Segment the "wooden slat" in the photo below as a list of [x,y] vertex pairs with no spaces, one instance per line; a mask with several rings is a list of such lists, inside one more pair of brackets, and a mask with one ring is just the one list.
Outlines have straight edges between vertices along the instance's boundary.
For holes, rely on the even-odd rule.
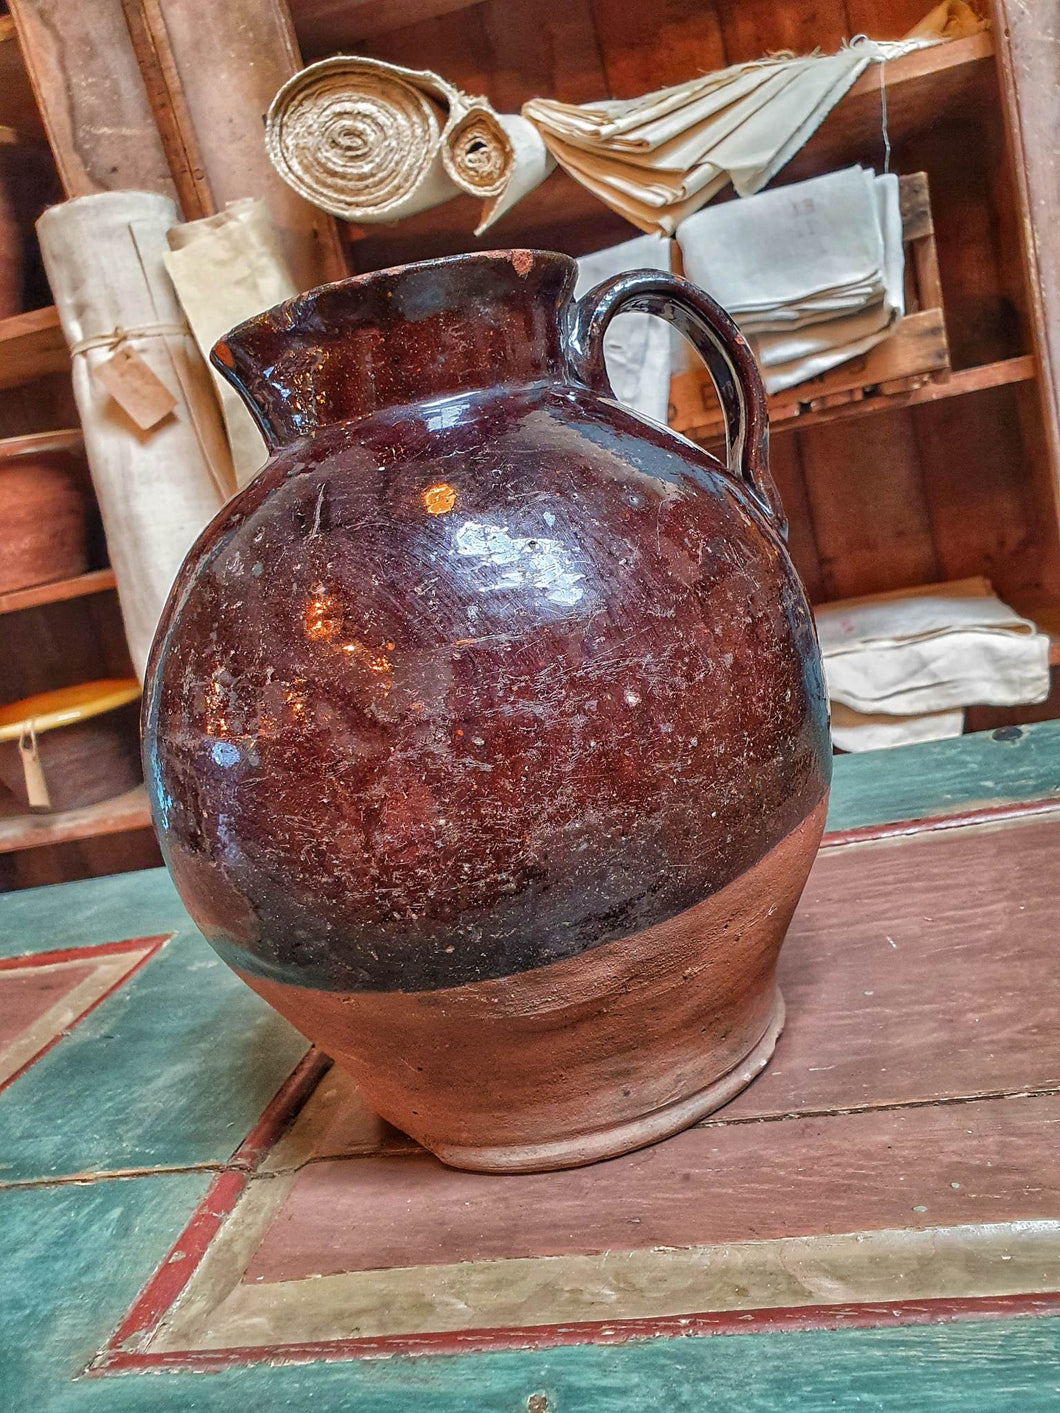
[[962,1099],[983,1095],[1060,1089],[1060,1033],[1051,1021],[1056,900],[1055,851],[1060,841],[1060,810],[1006,823],[922,832],[904,839],[826,848],[817,859],[781,956],[780,984],[788,1004],[787,1023],[771,1066],[724,1111],[727,1119]]
[[307,58],[316,58],[332,52],[348,49],[367,39],[481,4],[483,0],[290,0],[289,7],[300,45]]
[[110,590],[116,587],[114,571],[108,567],[70,578],[32,586],[0,594],[0,615],[47,604],[60,602]]
[[1040,582],[1042,555],[1041,519],[1045,508],[1035,504],[1032,477],[1027,473],[1019,420],[1012,388],[998,387],[963,402],[943,401],[921,408],[912,422],[924,475],[923,483],[942,579],[958,579],[973,574],[986,574],[1003,598],[1030,589]]
[[825,592],[820,560],[813,532],[812,517],[797,437],[774,437],[770,444],[770,469],[789,523],[788,550],[812,602],[820,601]]
[[831,600],[940,580],[916,444],[907,411],[895,411],[868,418],[858,423],[822,424],[797,433],[826,596]]
[[[802,405],[810,407],[822,399],[903,378],[948,369],[948,357],[945,320],[941,309],[935,308],[909,315],[898,322],[892,334],[863,355],[858,356],[769,400],[771,422],[796,419]],[[722,426],[714,395],[704,372],[694,369],[676,376],[671,383],[671,427],[700,439],[719,435]],[[715,414],[706,416],[708,408]]]
[[0,388],[13,387],[45,374],[63,371],[69,367],[69,354],[55,307],[48,307],[0,320]]
[[1057,161],[1057,55],[1060,44],[1060,16],[1055,5],[1029,6],[1008,0],[998,0],[995,6],[1001,98],[1015,188],[1022,218],[1018,224],[1024,284],[1036,350],[1042,372],[1038,390],[1043,426],[1043,441],[1053,470],[1048,485],[1053,522],[1060,518],[1060,241],[1055,216],[1060,206],[1060,165]]
[[83,434],[81,428],[66,428],[53,431],[28,433],[0,438],[0,463],[19,457],[58,452],[77,452],[83,447]]
[[77,809],[47,814],[20,814],[12,811],[0,813],[0,854],[58,844],[150,827],[150,817],[145,790],[141,786],[117,798]]
[[[778,397],[772,404],[770,410],[770,425],[774,433],[807,428],[825,422],[835,422],[906,407],[939,402],[1009,385],[1032,382],[1037,377],[1037,364],[1032,354],[993,363],[954,371],[940,381],[933,381],[930,375],[922,374],[854,390],[841,401],[830,402],[826,399],[815,399],[811,402],[784,405]],[[711,422],[700,428],[678,428],[683,434],[708,444],[721,440],[723,435],[720,422]]]
[[912,52],[881,67],[873,64],[832,111],[806,145],[780,173],[780,183],[799,180],[860,159],[883,160],[881,83],[886,87],[887,128],[893,146],[898,147],[914,134],[938,127],[947,116],[963,111],[981,119],[982,110],[990,105],[994,93],[993,38],[990,32]]
[[67,197],[120,188],[154,191],[173,197],[177,194],[133,49],[119,0],[9,0],[28,72]]
[[667,1248],[705,1247],[843,1232],[895,1231],[1054,1218],[1060,1198],[1060,1167],[1047,1130],[1060,1116],[1060,1099],[1049,1097],[1016,1105],[997,1100],[975,1105],[850,1114],[762,1126],[719,1122],[596,1168],[544,1174],[494,1176],[451,1171],[423,1153],[314,1162],[303,1170],[246,1268],[245,1283],[289,1281],[372,1269]]
[[282,0],[228,0],[221,6],[209,2],[163,5],[157,0],[124,0],[167,152],[186,194],[193,190],[196,209],[188,215],[204,215],[237,198],[254,196],[265,200],[297,287],[303,289],[346,274],[333,219],[298,196],[278,175],[267,158],[262,135],[263,116],[277,89],[301,64],[289,17]]
[[843,0],[816,0],[813,5],[791,4],[779,5],[773,0],[721,0],[716,6],[728,64],[758,59],[768,51],[789,50],[797,54],[808,54],[818,47],[823,53],[835,52],[851,34]]
[[35,101],[18,43],[13,20],[8,14],[0,15],[0,126],[13,128],[21,135],[43,140],[45,136],[38,107]]
[[592,0],[592,11],[610,95],[623,100],[684,81],[698,73],[724,68],[727,62],[716,5],[699,0],[657,0],[652,5],[632,4],[627,0]]

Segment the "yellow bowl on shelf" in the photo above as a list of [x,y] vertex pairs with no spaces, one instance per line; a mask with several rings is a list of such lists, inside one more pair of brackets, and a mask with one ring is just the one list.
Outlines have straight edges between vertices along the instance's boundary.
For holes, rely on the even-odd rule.
[[109,678],[46,691],[0,707],[0,779],[24,807],[45,812],[83,807],[120,795],[133,788],[141,779],[137,723],[140,685],[134,678]]

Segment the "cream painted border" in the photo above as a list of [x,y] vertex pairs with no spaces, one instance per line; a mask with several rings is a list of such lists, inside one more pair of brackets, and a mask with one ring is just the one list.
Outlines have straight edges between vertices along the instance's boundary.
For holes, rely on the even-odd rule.
[[82,969],[87,965],[92,968],[91,974],[86,977],[6,1046],[0,1049],[0,1086],[4,1083],[78,1020],[81,1016],[148,956],[157,942],[142,949],[106,954],[98,958],[83,954],[74,959],[40,966],[5,968],[0,975],[0,980]]
[[1060,1221],[1047,1220],[951,1226],[920,1231],[890,1230],[796,1237],[714,1246],[511,1259],[345,1273],[286,1282],[243,1284],[240,1277],[269,1220],[279,1208],[294,1178],[258,1180],[194,1277],[175,1310],[145,1347],[152,1353],[252,1347],[389,1336],[675,1316],[724,1311],[1044,1293],[1060,1287]]

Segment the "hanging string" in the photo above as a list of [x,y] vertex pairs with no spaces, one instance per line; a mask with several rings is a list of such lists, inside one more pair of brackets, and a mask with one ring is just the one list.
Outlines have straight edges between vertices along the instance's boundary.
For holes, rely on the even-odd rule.
[[888,127],[888,108],[887,89],[885,79],[886,60],[881,60],[879,65],[880,77],[881,121],[881,128],[884,147],[884,162],[883,169],[885,174],[890,173],[891,146]]

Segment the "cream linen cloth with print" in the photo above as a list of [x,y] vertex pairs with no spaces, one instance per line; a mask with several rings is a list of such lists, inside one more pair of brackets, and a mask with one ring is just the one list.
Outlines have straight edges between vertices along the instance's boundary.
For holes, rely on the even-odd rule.
[[801,183],[781,187],[741,201],[712,206],[682,222],[677,233],[686,275],[726,307],[753,345],[768,393],[784,391],[860,354],[885,338],[904,313],[904,257],[898,179],[855,166]]

